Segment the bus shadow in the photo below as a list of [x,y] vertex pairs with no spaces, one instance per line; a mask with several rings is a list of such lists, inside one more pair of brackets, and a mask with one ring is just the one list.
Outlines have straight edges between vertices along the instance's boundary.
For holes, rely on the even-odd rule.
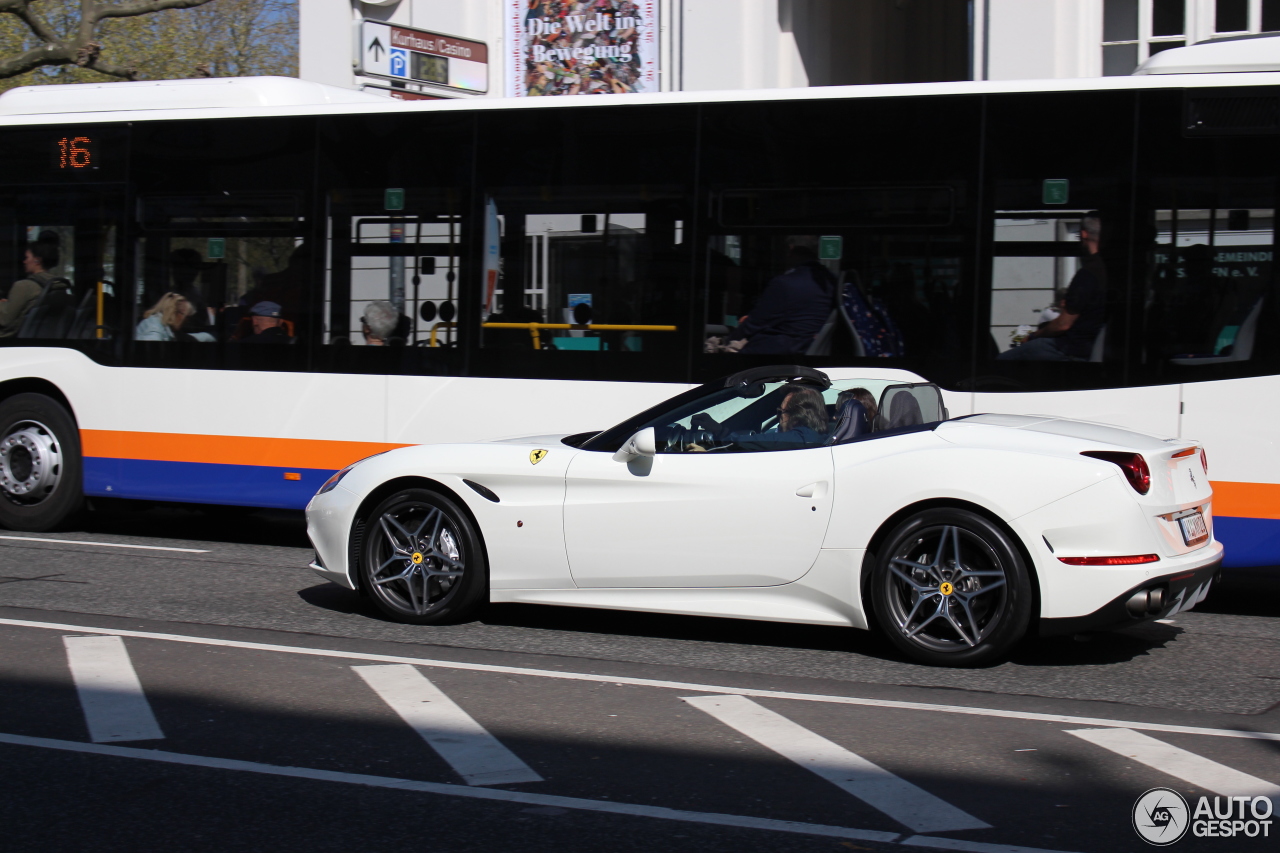
[[82,514],[74,532],[118,535],[233,544],[309,548],[305,518],[301,511],[266,509],[232,506],[188,504],[156,504],[114,499],[94,499],[88,511]]

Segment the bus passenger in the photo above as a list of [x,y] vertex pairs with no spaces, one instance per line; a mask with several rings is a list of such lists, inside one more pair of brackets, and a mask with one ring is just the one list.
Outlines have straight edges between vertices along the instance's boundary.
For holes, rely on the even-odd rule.
[[281,306],[277,303],[269,301],[262,301],[253,305],[250,310],[253,333],[238,340],[247,343],[290,343],[292,340],[284,326]]
[[740,351],[744,353],[783,354],[804,354],[813,343],[815,336],[823,327],[834,306],[837,283],[833,274],[819,262],[816,250],[818,238],[810,236],[795,236],[789,240],[787,258],[792,267],[769,282],[749,316],[743,318],[735,337],[747,339]]
[[998,360],[1086,361],[1090,359],[1094,343],[1105,322],[1106,269],[1099,252],[1101,224],[1098,213],[1094,210],[1081,218],[1080,237],[1086,255],[1068,287],[1059,315],[1029,337],[1026,342],[999,355]]
[[58,265],[60,258],[58,233],[47,230],[39,233],[37,240],[29,244],[24,254],[23,265],[26,277],[15,282],[10,289],[7,298],[0,300],[0,338],[15,336],[21,328],[24,319],[44,291],[56,278],[47,271]]
[[388,341],[396,331],[401,315],[389,301],[374,301],[367,306],[361,318],[362,332],[367,345],[376,346],[386,346]]
[[151,308],[144,312],[143,319],[135,328],[135,341],[173,341],[186,320],[194,313],[194,308],[184,295],[174,292],[166,292]]

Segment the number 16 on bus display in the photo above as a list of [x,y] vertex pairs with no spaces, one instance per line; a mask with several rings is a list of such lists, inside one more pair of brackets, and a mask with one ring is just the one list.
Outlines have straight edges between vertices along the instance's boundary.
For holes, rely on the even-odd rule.
[[56,154],[57,168],[62,169],[82,169],[92,166],[93,158],[93,140],[86,136],[67,136],[58,140]]

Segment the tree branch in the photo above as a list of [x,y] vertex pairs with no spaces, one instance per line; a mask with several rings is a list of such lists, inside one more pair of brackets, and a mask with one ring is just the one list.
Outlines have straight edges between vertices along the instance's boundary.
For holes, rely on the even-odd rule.
[[95,3],[91,0],[83,0],[85,9],[85,18],[91,17],[87,7],[92,6],[96,7],[92,13],[92,18],[94,23],[107,18],[117,18],[132,17],[172,9],[184,9],[205,5],[213,0],[138,0],[134,2],[113,6],[105,6]]
[[36,37],[50,45],[62,45],[61,38],[39,17],[30,8],[31,0],[0,0],[0,14],[6,13],[11,14],[23,21]]
[[0,60],[0,78],[12,77],[35,69],[42,66],[56,65],[62,65],[74,62],[74,51],[64,45],[45,45],[28,51],[16,57]]

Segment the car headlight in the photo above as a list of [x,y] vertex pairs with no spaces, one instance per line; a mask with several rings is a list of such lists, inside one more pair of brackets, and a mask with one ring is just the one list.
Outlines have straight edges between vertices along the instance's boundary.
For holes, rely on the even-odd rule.
[[345,476],[358,465],[367,460],[382,454],[380,453],[362,459],[347,466],[333,474],[319,489],[316,494],[319,495],[324,494],[334,489]]

